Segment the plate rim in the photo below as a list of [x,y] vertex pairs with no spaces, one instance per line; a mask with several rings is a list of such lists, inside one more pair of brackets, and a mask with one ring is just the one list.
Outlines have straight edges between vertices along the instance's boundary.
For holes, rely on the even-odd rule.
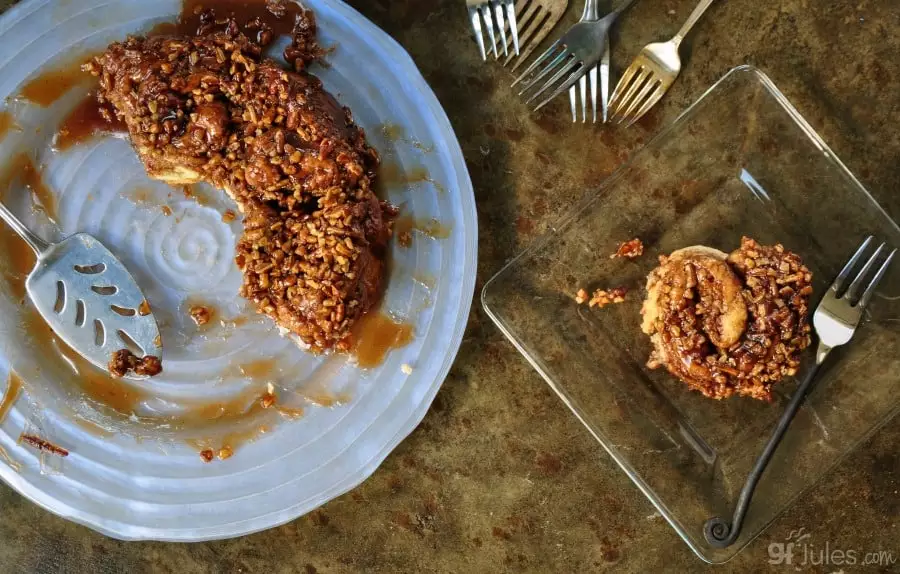
[[[410,55],[393,37],[343,0],[321,0],[350,21],[356,23],[364,33],[381,41],[387,53],[396,58],[394,62],[418,89],[439,130],[452,135],[452,139],[444,139],[441,143],[453,168],[456,186],[452,192],[459,194],[464,228],[462,263],[464,274],[458,296],[458,314],[444,360],[416,408],[411,410],[408,418],[398,426],[396,433],[363,465],[312,499],[307,499],[280,511],[241,521],[235,521],[191,531],[177,530],[178,536],[167,536],[171,529],[141,526],[106,520],[99,514],[77,510],[64,501],[45,494],[43,490],[4,464],[0,464],[0,478],[21,496],[53,514],[89,528],[109,537],[125,541],[196,542],[235,538],[274,528],[292,521],[357,487],[373,475],[390,453],[419,426],[430,408],[457,357],[468,322],[474,298],[478,255],[478,225],[474,189],[458,137],[439,99]],[[22,17],[52,2],[47,0],[22,0],[0,15],[0,28],[13,25]],[[201,534],[209,530],[217,530],[212,535]],[[243,527],[228,529],[232,525],[247,525]],[[122,530],[113,529],[114,525],[123,526]]]

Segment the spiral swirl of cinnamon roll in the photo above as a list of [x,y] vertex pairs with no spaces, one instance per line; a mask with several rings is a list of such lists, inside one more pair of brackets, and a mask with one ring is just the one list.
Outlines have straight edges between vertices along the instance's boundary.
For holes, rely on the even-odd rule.
[[663,367],[690,387],[711,398],[722,399],[736,394],[767,400],[771,399],[771,386],[783,378],[797,373],[800,352],[809,345],[808,301],[812,291],[811,274],[797,255],[785,250],[782,245],[761,246],[751,239],[743,238],[741,247],[729,255],[705,246],[687,247],[660,258],[660,265],[648,276],[647,295],[642,308],[642,330],[650,336],[653,347],[648,365],[651,369]]

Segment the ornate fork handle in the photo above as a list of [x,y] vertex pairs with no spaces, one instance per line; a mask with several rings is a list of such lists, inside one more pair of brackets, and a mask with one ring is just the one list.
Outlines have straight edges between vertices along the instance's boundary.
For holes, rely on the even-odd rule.
[[719,548],[724,548],[733,544],[740,535],[746,513],[758,483],[795,416],[814,384],[821,367],[831,349],[820,342],[815,364],[792,397],[763,451],[757,460],[742,489],[730,524],[720,517],[710,518],[704,525],[704,536],[710,545]]

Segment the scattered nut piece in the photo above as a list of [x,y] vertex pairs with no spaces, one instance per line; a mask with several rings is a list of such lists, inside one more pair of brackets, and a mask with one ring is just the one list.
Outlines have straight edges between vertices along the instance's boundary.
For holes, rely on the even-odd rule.
[[592,308],[596,306],[602,308],[610,304],[616,304],[624,302],[628,290],[624,287],[618,287],[607,290],[597,290],[593,293],[588,305]]
[[201,305],[193,305],[189,311],[190,315],[194,322],[199,326],[203,326],[210,322],[212,315],[212,311],[208,307]]
[[162,211],[165,216],[171,216],[173,213],[172,209],[167,205],[164,205],[160,207]]
[[207,463],[211,462],[215,458],[215,454],[213,450],[208,448],[203,450],[199,453],[202,460]]
[[610,259],[621,257],[630,259],[634,259],[641,256],[644,250],[644,246],[642,242],[638,237],[623,243],[620,243],[616,252],[610,256]]
[[58,446],[42,438],[35,435],[27,434],[20,434],[19,440],[28,444],[42,451],[45,451],[58,456],[67,457],[70,452],[66,449]]
[[114,377],[119,378],[123,377],[133,371],[136,375],[152,377],[157,375],[162,372],[162,366],[161,361],[158,357],[151,355],[146,355],[139,358],[133,352],[128,349],[121,349],[113,353],[108,364],[109,373]]
[[236,213],[231,209],[225,211],[222,215],[222,222],[228,224],[233,222],[236,218]]
[[575,297],[575,300],[578,305],[585,303],[588,299],[588,294],[585,289],[581,288],[578,291]]
[[276,404],[277,398],[275,391],[274,385],[271,383],[267,383],[267,390],[265,394],[260,398],[260,405],[263,409],[267,409]]
[[228,446],[224,446],[217,452],[217,457],[221,460],[225,460],[231,457],[234,453],[232,447]]

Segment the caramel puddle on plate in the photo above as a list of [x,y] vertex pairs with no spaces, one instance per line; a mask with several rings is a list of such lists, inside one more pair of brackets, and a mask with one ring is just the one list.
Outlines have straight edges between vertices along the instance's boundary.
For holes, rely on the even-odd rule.
[[41,107],[49,107],[72,88],[81,84],[96,81],[90,74],[81,70],[81,65],[91,60],[95,54],[87,54],[59,64],[42,72],[33,78],[29,79],[22,88],[17,97],[27,100]]
[[276,370],[276,361],[273,357],[268,359],[262,359],[238,365],[237,368],[241,376],[255,380],[264,380],[271,377]]
[[395,143],[399,142],[406,143],[425,153],[432,153],[435,149],[434,145],[427,146],[418,140],[406,138],[404,128],[397,124],[389,123],[381,124],[379,131],[383,137],[388,142]]
[[87,398],[98,405],[105,406],[126,417],[132,415],[140,404],[150,396],[146,392],[122,380],[114,378],[107,373],[95,367],[61,340],[57,338],[48,325],[34,308],[29,308],[22,323],[26,332],[32,335],[46,352],[43,357],[44,361],[56,367],[63,372],[68,371],[73,375],[70,380],[74,382],[80,392]]
[[377,181],[377,186],[380,192],[379,196],[389,188],[394,187],[402,187],[418,183],[430,181],[429,173],[426,167],[420,165],[414,166],[407,172],[397,163],[386,161],[379,166]]
[[[26,295],[25,283],[36,262],[36,256],[32,250],[8,225],[2,224],[0,228],[0,276],[7,283],[14,298],[23,303]],[[13,184],[36,173],[29,157],[23,153],[15,155],[12,160],[0,174],[0,201],[10,201]]]
[[110,104],[101,104],[97,99],[96,91],[92,90],[85,97],[65,118],[53,140],[53,148],[57,151],[64,151],[99,134],[109,134],[123,136],[128,133],[124,122],[116,117],[114,110]]
[[452,229],[444,225],[434,218],[424,221],[415,219],[411,216],[407,214],[401,214],[393,221],[393,236],[401,247],[410,247],[414,231],[435,239],[445,239],[450,237]]
[[276,37],[280,35],[290,35],[293,29],[295,20],[301,15],[299,4],[294,2],[284,2],[285,14],[279,18],[267,9],[267,0],[183,0],[178,22],[163,22],[157,25],[147,33],[148,36],[161,35],[194,35],[200,25],[200,16],[204,8],[214,8],[216,18],[232,17],[242,26],[258,18],[261,24],[267,25]]
[[44,212],[50,220],[57,221],[57,199],[51,189],[44,183],[41,173],[27,153],[21,152],[13,157],[0,174],[0,198],[9,202],[12,198],[11,194],[23,187],[31,193],[33,209]]
[[16,124],[15,119],[11,113],[5,110],[0,111],[0,140],[2,140],[10,130],[20,130],[19,126]]
[[0,228],[0,278],[6,282],[13,297],[21,304],[25,302],[26,292],[26,279],[34,267],[36,260],[34,252],[23,239],[16,234],[9,226],[2,224]]
[[357,359],[358,365],[363,368],[371,368],[382,364],[387,355],[391,350],[403,347],[410,343],[413,337],[413,327],[408,324],[398,323],[383,312],[372,312],[362,318],[354,330],[354,342],[352,353]]
[[23,386],[22,380],[15,372],[11,371],[8,376],[6,389],[3,396],[0,400],[0,424],[2,424],[14,404],[18,398]]
[[[8,376],[6,389],[3,396],[0,400],[0,424],[2,424],[14,404],[20,395],[23,385],[22,379],[14,372],[10,371]],[[12,459],[6,450],[0,445],[0,459],[6,462],[14,471],[19,472],[21,466]]]

